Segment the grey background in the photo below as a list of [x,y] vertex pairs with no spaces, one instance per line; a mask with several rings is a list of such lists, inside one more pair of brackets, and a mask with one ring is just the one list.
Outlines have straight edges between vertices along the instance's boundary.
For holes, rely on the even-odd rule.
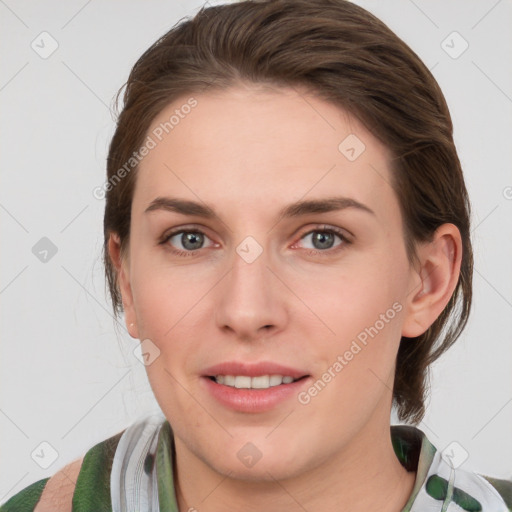
[[[2,234],[0,278],[1,331],[0,474],[0,502],[35,481],[49,476],[100,441],[122,430],[138,417],[159,410],[148,383],[145,370],[133,353],[139,343],[128,336],[123,325],[116,331],[104,285],[101,257],[103,201],[93,198],[92,190],[103,183],[105,159],[114,124],[110,109],[113,97],[141,53],[181,18],[196,13],[201,1],[48,1],[0,0],[2,58],[0,85],[2,121],[0,127],[1,160],[0,217]],[[425,419],[419,426],[441,451],[455,441],[456,455],[468,452],[462,467],[503,478],[512,478],[512,287],[512,177],[511,170],[512,102],[511,33],[512,4],[511,0],[409,0],[361,1],[356,2],[380,17],[419,54],[441,85],[453,116],[456,141],[473,205],[473,239],[475,252],[474,305],[470,323],[456,345],[432,368],[432,394]],[[58,50],[44,60],[30,45],[45,30],[58,42]],[[58,251],[43,262],[34,254],[42,237],[49,238]],[[465,43],[452,32],[457,31],[470,46],[456,59],[445,51],[459,52]]]

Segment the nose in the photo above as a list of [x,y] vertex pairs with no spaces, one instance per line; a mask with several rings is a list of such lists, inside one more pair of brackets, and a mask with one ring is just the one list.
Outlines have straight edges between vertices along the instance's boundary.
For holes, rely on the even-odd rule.
[[275,270],[270,270],[268,252],[264,251],[253,261],[235,252],[231,269],[224,278],[216,289],[217,293],[215,311],[215,319],[218,327],[240,340],[253,341],[264,338],[283,329],[287,320],[286,295],[286,289],[275,275]]

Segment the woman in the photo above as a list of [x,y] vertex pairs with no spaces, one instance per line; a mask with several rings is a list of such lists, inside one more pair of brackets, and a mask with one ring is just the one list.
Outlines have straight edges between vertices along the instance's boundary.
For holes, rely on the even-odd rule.
[[[54,476],[34,483],[3,504],[0,510],[99,510],[189,511],[376,510],[385,512],[437,510],[511,510],[512,482],[472,473],[459,467],[455,455],[442,455],[417,426],[424,415],[428,367],[457,340],[467,321],[471,304],[472,262],[468,197],[452,134],[450,114],[437,83],[418,57],[380,21],[363,9],[344,0],[242,2],[203,9],[194,18],[175,27],[145,52],[131,71],[107,163],[104,257],[115,314],[123,313],[130,336],[140,339],[149,381],[164,415],[149,417],[97,445]],[[405,425],[388,425],[393,403]]]

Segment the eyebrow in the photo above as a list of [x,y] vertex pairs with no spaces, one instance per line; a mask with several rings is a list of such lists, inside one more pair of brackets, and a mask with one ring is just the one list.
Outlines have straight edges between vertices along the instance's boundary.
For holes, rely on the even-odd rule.
[[[349,208],[353,208],[371,214],[375,216],[375,212],[367,206],[351,198],[338,196],[312,200],[304,200],[292,203],[286,206],[279,212],[278,216],[279,220],[317,213],[323,213],[343,210]],[[146,209],[145,213],[160,210],[174,212],[185,215],[197,216],[209,219],[216,218],[220,220],[214,209],[208,205],[188,200],[170,197],[156,197]]]

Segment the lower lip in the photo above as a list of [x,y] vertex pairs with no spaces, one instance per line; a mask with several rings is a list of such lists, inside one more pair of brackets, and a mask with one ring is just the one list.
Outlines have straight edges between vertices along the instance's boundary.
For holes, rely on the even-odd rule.
[[300,390],[311,377],[306,377],[288,384],[283,384],[265,389],[241,389],[219,384],[207,377],[202,377],[203,380],[209,393],[219,402],[224,406],[237,411],[251,413],[258,413],[267,411],[272,409],[283,402],[291,398],[296,397]]

